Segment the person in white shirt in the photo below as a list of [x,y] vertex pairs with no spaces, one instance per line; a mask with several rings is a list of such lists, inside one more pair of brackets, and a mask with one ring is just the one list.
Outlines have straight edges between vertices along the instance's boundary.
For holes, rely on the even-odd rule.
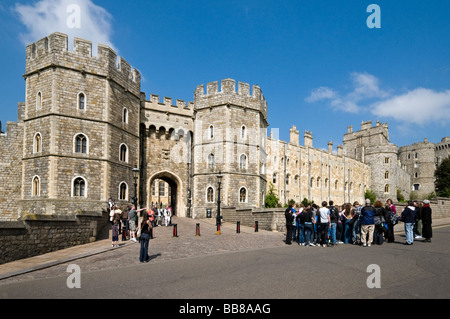
[[328,235],[328,229],[331,225],[330,212],[328,208],[327,207],[327,202],[323,200],[322,204],[322,208],[320,208],[318,212],[319,218],[317,244],[321,244],[324,248],[325,246],[330,247],[330,246],[327,239]]

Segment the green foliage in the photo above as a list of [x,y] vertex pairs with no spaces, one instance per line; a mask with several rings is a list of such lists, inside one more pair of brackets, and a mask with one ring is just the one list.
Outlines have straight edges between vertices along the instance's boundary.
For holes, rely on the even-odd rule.
[[437,168],[435,172],[435,184],[436,192],[438,196],[446,197],[450,197],[450,158],[445,158]]
[[365,199],[370,199],[371,203],[374,203],[376,200],[376,196],[375,192],[369,189],[367,190],[366,191],[364,195]]
[[268,192],[265,199],[265,207],[268,208],[275,208],[280,206],[279,201],[279,199],[275,193],[274,187],[272,183],[270,183]]
[[400,189],[397,189],[397,201],[400,202],[404,202],[405,200],[404,196],[402,195],[404,194],[402,194]]
[[303,203],[303,207],[308,207],[306,206],[310,205],[314,204],[314,201],[310,201],[306,198],[304,198],[301,202],[302,205]]

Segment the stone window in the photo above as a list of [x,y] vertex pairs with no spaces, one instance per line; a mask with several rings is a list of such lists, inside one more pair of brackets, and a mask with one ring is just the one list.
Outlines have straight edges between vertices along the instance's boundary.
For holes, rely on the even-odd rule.
[[151,185],[152,192],[152,196],[155,196],[156,194],[156,183],[154,180]]
[[207,195],[206,193],[207,198],[207,202],[209,203],[213,203],[214,201],[214,189],[212,187],[208,187],[207,190]]
[[389,164],[390,162],[390,158],[389,157],[385,157],[384,162],[385,164]]
[[273,179],[272,180],[273,184],[276,184],[277,182],[277,175],[275,172],[273,175]]
[[389,171],[386,171],[385,174],[385,179],[389,179],[389,175],[390,175]]
[[414,184],[413,187],[413,191],[419,191],[420,189],[420,184]]
[[128,198],[128,187],[126,183],[124,182],[122,182],[119,187],[119,200],[127,200]]
[[128,162],[128,149],[127,145],[123,144],[121,144],[120,147],[120,155],[119,160],[123,162]]
[[78,177],[73,180],[73,197],[86,197],[86,182],[83,177]]
[[246,137],[246,128],[244,124],[241,128],[241,139],[245,139]]
[[214,154],[210,154],[208,157],[208,168],[212,170],[215,168],[215,158]]
[[79,93],[78,96],[78,100],[77,98],[78,102],[77,105],[79,110],[83,110],[84,111],[86,107],[86,95],[83,93]]
[[42,140],[41,135],[40,133],[36,133],[34,137],[33,146],[33,153],[40,153],[42,150]]
[[245,187],[242,187],[239,192],[239,202],[242,203],[246,203],[247,201],[247,191]]
[[35,197],[40,196],[40,178],[38,176],[34,176],[32,182],[32,196],[34,196]]
[[209,139],[213,139],[214,137],[214,127],[215,126],[211,125],[209,127]]
[[335,183],[335,190],[339,189],[338,188],[338,180],[336,180]]
[[83,134],[79,134],[75,136],[75,153],[87,154],[88,152],[88,142],[87,137]]
[[42,93],[40,91],[37,93],[36,100],[36,110],[38,110],[42,109],[42,102],[43,98],[42,97]]
[[390,191],[390,186],[391,185],[387,184],[385,186],[385,193],[389,193]]
[[127,108],[123,108],[122,115],[122,123],[126,123],[127,125],[128,121],[128,110]]
[[240,157],[240,169],[246,169],[247,167],[247,156],[245,154],[241,154]]

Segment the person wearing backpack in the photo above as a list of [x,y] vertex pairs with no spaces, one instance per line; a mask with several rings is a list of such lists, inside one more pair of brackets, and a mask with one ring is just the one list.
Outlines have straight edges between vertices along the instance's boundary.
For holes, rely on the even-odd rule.
[[336,232],[337,226],[339,219],[339,213],[338,209],[334,206],[334,202],[331,200],[329,201],[330,221],[330,225],[331,241],[331,245],[333,245],[333,247],[336,243]]

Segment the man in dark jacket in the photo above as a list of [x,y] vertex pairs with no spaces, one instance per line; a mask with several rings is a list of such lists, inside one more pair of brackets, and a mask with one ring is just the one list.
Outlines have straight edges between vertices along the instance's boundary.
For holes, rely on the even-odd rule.
[[413,232],[415,221],[416,207],[414,206],[414,202],[410,201],[409,201],[407,206],[403,211],[401,215],[402,217],[402,221],[403,221],[405,225],[405,229],[406,241],[405,245],[412,245],[414,240],[414,236]]
[[422,225],[423,223],[422,235],[425,239],[424,242],[431,242],[432,232],[432,211],[430,205],[430,201],[428,200],[424,200],[423,202],[424,206],[422,208]]
[[366,199],[365,204],[361,211],[361,241],[363,245],[363,247],[367,247],[366,246],[370,247],[373,240],[373,235],[375,227],[374,217],[375,215],[375,210],[373,206],[371,206],[371,202],[370,199]]
[[286,224],[286,239],[285,243],[289,245],[291,245],[292,238],[292,234],[294,218],[293,211],[295,214],[295,205],[289,204],[289,206],[286,210],[285,212]]

